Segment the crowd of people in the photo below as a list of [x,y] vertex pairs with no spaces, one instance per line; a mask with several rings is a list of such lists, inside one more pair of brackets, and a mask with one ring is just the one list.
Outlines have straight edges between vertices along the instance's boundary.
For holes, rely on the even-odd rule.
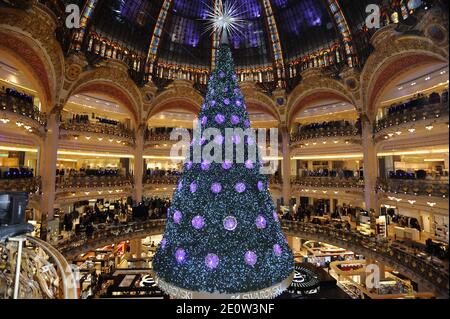
[[339,168],[330,170],[326,168],[322,168],[324,169],[311,170],[305,169],[299,169],[299,177],[320,177],[339,178],[343,179],[358,178],[362,178],[363,176],[363,172],[362,168],[358,171],[351,170],[343,168]]
[[174,169],[170,170],[164,170],[156,168],[157,169],[147,169],[146,172],[146,177],[162,177],[166,176],[171,177],[176,177],[180,176],[182,172],[178,170]]
[[430,173],[424,170],[417,170],[413,172],[409,171],[399,170],[395,170],[397,171],[391,171],[388,173],[389,179],[406,180],[435,180],[440,178],[441,177],[448,177],[448,171],[434,171]]
[[34,177],[34,170],[31,168],[26,167],[14,168],[0,167],[0,179],[8,179],[6,180],[17,179],[30,178]]
[[112,177],[125,176],[126,174],[125,169],[121,168],[122,169],[112,168],[100,168],[96,169],[88,168],[82,168],[78,170],[74,169],[56,169],[56,177],[66,177],[64,176],[73,177]]
[[297,134],[299,135],[304,134],[311,133],[318,130],[329,130],[338,129],[355,128],[359,130],[361,129],[361,125],[360,120],[359,118],[355,123],[346,120],[334,121],[325,122],[319,123],[314,123],[303,125],[298,125],[297,130]]
[[13,88],[6,88],[3,85],[0,93],[17,99],[23,102],[25,102],[25,104],[29,104],[32,108],[33,107],[34,99],[34,97],[24,93],[20,92]]
[[162,219],[167,219],[169,209],[171,205],[171,200],[168,198],[154,197],[144,199],[142,203],[138,206],[133,209],[133,220],[144,220],[151,219],[149,220]]
[[388,109],[387,112],[388,115],[393,115],[416,108],[419,108],[429,104],[448,103],[449,99],[449,94],[447,90],[441,94],[434,92],[427,96],[421,93],[419,93],[407,102],[398,104],[391,105]]

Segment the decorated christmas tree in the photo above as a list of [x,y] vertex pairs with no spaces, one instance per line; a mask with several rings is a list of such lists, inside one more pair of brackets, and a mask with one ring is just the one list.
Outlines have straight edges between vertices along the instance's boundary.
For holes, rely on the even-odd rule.
[[[259,172],[263,161],[259,161],[259,150],[256,148],[257,160],[253,159],[249,150],[255,143],[255,139],[247,134],[243,137],[237,134],[229,136],[227,129],[249,129],[251,125],[243,96],[239,87],[230,47],[223,42],[217,54],[216,68],[210,78],[206,99],[200,112],[198,125],[202,130],[215,129],[217,133],[213,136],[194,136],[188,158],[184,165],[184,170],[173,196],[172,206],[169,211],[166,230],[153,261],[155,278],[160,288],[173,297],[180,298],[272,298],[282,293],[291,284],[294,268],[293,256],[282,233],[278,216],[268,189],[267,177]],[[204,159],[205,153],[210,153],[213,144],[221,149],[223,154],[222,161],[210,162]],[[231,158],[226,157],[226,145],[237,147]],[[243,146],[245,161],[240,160],[237,150],[238,146]],[[196,148],[201,150],[203,155],[201,160],[194,160]]]

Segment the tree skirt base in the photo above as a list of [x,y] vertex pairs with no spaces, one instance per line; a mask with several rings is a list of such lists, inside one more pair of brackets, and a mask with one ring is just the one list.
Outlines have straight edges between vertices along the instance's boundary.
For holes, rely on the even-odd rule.
[[168,283],[161,279],[155,274],[154,275],[155,282],[162,291],[171,297],[177,299],[272,299],[277,297],[283,293],[284,291],[288,289],[292,282],[294,277],[294,272],[289,277],[280,283],[270,287],[256,291],[247,292],[231,294],[212,293],[187,290]]

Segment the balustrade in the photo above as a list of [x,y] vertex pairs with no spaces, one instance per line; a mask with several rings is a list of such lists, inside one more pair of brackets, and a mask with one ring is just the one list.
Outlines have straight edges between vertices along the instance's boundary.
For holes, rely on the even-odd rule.
[[388,193],[421,196],[431,196],[448,198],[449,192],[449,185],[448,180],[437,181],[429,180],[405,180],[387,179],[380,178],[378,181],[378,190],[382,192]]
[[133,131],[124,127],[123,125],[114,125],[99,123],[68,121],[61,123],[61,129],[69,131],[74,131],[88,133],[103,134],[131,140],[135,140],[135,135]]
[[329,138],[334,137],[334,138],[343,137],[353,137],[358,136],[362,133],[359,127],[352,125],[346,125],[348,126],[327,127],[323,127],[315,129],[311,129],[305,130],[291,136],[291,143],[295,143],[306,140],[325,138]]
[[364,189],[364,180],[357,178],[343,178],[321,177],[296,177],[291,180],[292,185],[304,186],[307,187],[330,188],[353,188]]
[[35,108],[32,102],[26,101],[14,96],[9,95],[0,92],[0,111],[4,111],[14,113],[31,119],[37,122],[41,125],[46,125],[46,118],[45,114],[40,112],[37,108]]
[[428,104],[429,103],[422,105],[404,109],[400,111],[391,113],[378,121],[375,126],[375,132],[377,133],[381,132],[386,129],[404,124],[412,123],[424,120],[431,120],[445,117],[449,115],[449,108],[448,103]]
[[123,176],[118,176],[86,177],[58,177],[56,181],[56,189],[66,190],[67,189],[79,189],[102,188],[119,187],[132,186],[133,182],[132,178]]
[[40,192],[41,188],[41,177],[30,177],[32,178],[9,179],[0,179],[0,192],[26,192],[31,194],[35,194]]

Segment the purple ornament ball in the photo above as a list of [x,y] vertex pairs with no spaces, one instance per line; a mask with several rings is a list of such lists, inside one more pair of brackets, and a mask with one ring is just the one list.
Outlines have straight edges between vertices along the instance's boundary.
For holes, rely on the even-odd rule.
[[180,264],[184,263],[186,260],[186,253],[184,249],[180,248],[178,250],[177,248],[175,255],[176,261]]
[[221,114],[217,114],[215,118],[215,121],[219,124],[223,124],[225,121],[225,116]]
[[160,245],[161,243],[161,247],[164,251],[167,245],[167,240],[164,238],[162,239]]
[[279,244],[275,244],[273,248],[273,251],[276,256],[279,257],[281,256],[283,251],[282,252],[282,248]]
[[203,228],[205,226],[205,222],[203,217],[201,216],[197,216],[192,219],[192,225],[195,229],[199,230]]
[[231,101],[230,103],[230,99],[226,98],[225,100],[224,98],[224,104],[228,106],[229,104],[230,106]]
[[211,191],[215,194],[219,194],[222,190],[222,185],[219,183],[213,183],[211,187]]
[[224,142],[224,137],[221,135],[217,135],[214,140],[215,143],[219,145],[222,145]]
[[258,229],[265,229],[267,227],[267,223],[265,218],[263,217],[265,216],[259,215],[256,219],[255,223]]
[[224,73],[226,72],[221,71],[219,74],[220,79],[221,78],[224,78],[226,74]]
[[203,116],[201,120],[201,124],[204,126],[207,125],[208,121],[208,117],[207,116]]
[[275,221],[279,221],[279,217],[277,212],[275,210],[273,213],[273,217]]
[[254,164],[253,161],[249,160],[248,159],[245,163],[245,167],[248,169],[252,169],[254,168]]
[[235,187],[236,192],[241,193],[245,192],[246,190],[246,185],[243,183],[237,183]]
[[234,125],[236,125],[240,123],[240,119],[239,116],[233,115],[231,117],[231,123]]
[[229,161],[227,160],[226,159],[222,165],[223,169],[228,170],[232,168],[232,163]]
[[235,104],[236,104],[237,107],[241,107],[242,105],[242,104],[241,100],[236,100]]
[[229,216],[224,219],[223,224],[224,228],[229,231],[234,231],[236,229],[237,225],[237,220],[236,218],[232,216]]
[[176,224],[180,224],[180,223],[182,219],[182,213],[179,211],[175,211],[173,215],[173,219]]
[[204,171],[206,171],[210,169],[210,165],[211,165],[208,161],[204,160],[201,164],[201,169]]
[[197,190],[197,184],[194,182],[192,182],[190,186],[190,189],[191,193],[195,193]]
[[257,255],[253,251],[250,251],[246,252],[244,257],[246,264],[252,267],[257,264]]
[[260,181],[258,181],[257,186],[258,190],[262,192],[264,189],[264,182]]
[[214,254],[208,254],[205,259],[205,262],[206,266],[210,269],[214,269],[218,267],[220,260],[218,256]]

